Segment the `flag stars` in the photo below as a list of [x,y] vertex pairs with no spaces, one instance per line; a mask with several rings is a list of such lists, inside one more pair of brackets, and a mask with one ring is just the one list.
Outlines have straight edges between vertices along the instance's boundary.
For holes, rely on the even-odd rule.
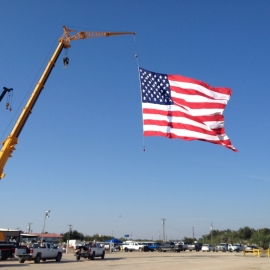
[[165,105],[172,105],[173,103],[170,96],[170,89],[169,82],[166,75],[162,74],[158,74],[153,72],[145,71],[147,70],[140,69],[140,73],[142,97],[143,102],[158,104]]

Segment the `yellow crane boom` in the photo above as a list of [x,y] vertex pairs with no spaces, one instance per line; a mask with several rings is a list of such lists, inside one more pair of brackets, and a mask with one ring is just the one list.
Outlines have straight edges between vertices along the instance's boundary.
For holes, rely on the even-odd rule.
[[135,32],[78,32],[73,35],[70,34],[76,31],[67,28],[63,25],[64,33],[60,39],[57,47],[46,67],[41,77],[33,91],[26,105],[23,109],[20,115],[11,132],[8,136],[2,143],[2,147],[0,153],[0,180],[6,175],[3,173],[4,167],[9,157],[11,157],[12,152],[15,150],[15,146],[18,142],[18,138],[40,94],[57,60],[63,48],[67,48],[71,47],[70,44],[71,41],[76,40],[90,38],[108,37],[112,36],[127,35],[131,34],[135,35]]

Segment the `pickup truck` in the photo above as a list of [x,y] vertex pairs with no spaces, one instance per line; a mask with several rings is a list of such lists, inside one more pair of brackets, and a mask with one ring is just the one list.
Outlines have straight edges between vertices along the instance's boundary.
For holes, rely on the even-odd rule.
[[26,260],[29,261],[33,260],[36,264],[40,262],[40,260],[45,261],[48,259],[54,259],[58,262],[61,261],[62,257],[62,249],[57,247],[50,243],[37,243],[30,247],[17,247],[15,251],[15,256],[19,258],[19,263],[24,263]]
[[244,247],[240,244],[228,244],[228,251],[233,252],[233,251],[240,252],[238,251],[243,251]]
[[191,251],[195,250],[196,251],[200,251],[202,247],[202,244],[197,242],[192,243],[194,244],[188,244],[187,250]]
[[126,252],[130,251],[131,252],[135,250],[140,251],[149,251],[148,246],[141,243],[134,242],[130,242],[128,243],[124,243],[122,246],[122,250],[126,251]]
[[90,260],[94,260],[96,256],[97,257],[101,257],[101,259],[104,259],[105,255],[105,249],[98,243],[91,243],[89,244],[85,244],[81,246],[76,246],[76,250],[74,252],[74,256],[76,256],[76,260],[80,260],[81,256],[83,258],[86,258]]
[[148,244],[148,247],[149,251],[153,252],[154,251],[158,249],[158,247],[162,244],[158,243],[152,243]]
[[226,243],[221,243],[217,245],[215,249],[216,252],[221,251],[225,252],[228,251],[228,244]]
[[158,246],[157,251],[162,252],[171,251],[178,252],[183,251],[183,246],[180,244],[176,244],[173,242],[166,242]]
[[188,249],[188,243],[184,242],[179,242],[176,244],[181,245],[182,245],[183,249],[183,251],[189,250]]

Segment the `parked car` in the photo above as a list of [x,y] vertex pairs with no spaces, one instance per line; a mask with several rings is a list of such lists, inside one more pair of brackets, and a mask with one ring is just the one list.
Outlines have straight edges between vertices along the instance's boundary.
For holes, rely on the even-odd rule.
[[33,246],[29,248],[27,247],[17,247],[15,252],[15,256],[19,258],[19,263],[24,263],[26,260],[29,261],[33,260],[36,263],[40,263],[41,260],[44,261],[52,259],[57,260],[55,261],[60,262],[62,257],[62,249],[57,247],[53,244],[44,242],[45,243],[39,243],[33,244]]
[[248,245],[244,247],[244,251],[251,251],[255,249],[259,249],[257,246],[253,245]]
[[98,243],[94,243],[94,242],[90,244],[85,244],[81,246],[77,246],[79,247],[74,251],[74,256],[76,256],[76,260],[80,260],[80,258],[87,258],[90,260],[94,260],[96,256],[97,257],[101,257],[101,259],[104,259],[105,255],[105,249]]
[[160,243],[149,243],[148,246],[149,251],[153,251],[152,252],[156,250],[157,250],[160,245]]
[[221,243],[217,245],[215,249],[216,252],[221,251],[225,252],[228,251],[228,244],[226,243]]
[[202,249],[200,249],[204,252],[205,251],[209,252],[212,251],[214,252],[215,251],[215,247],[210,244],[203,244]]
[[122,244],[114,244],[114,249],[120,251]]
[[175,244],[182,245],[183,251],[186,251],[188,248],[188,243],[181,241],[182,242],[178,242]]
[[148,246],[146,244],[135,242],[126,242],[128,243],[123,243],[122,248],[121,246],[121,250],[123,250],[127,252],[129,251],[131,252],[135,250],[140,251],[149,251]]
[[228,251],[233,252],[233,251],[240,252],[238,251],[243,251],[243,246],[239,244],[228,244]]
[[180,244],[176,244],[173,242],[166,242],[158,246],[157,251],[162,252],[170,251],[177,252],[183,251],[183,246]]
[[195,250],[196,251],[200,251],[202,247],[202,243],[199,243],[195,241],[193,244],[188,244],[187,250],[191,251]]
[[236,247],[237,247],[239,251],[243,251],[244,250],[244,246],[240,244],[232,244]]
[[164,243],[163,243],[159,246],[157,250],[160,252],[163,252],[170,251],[174,250],[175,244],[176,243],[170,242],[166,242]]
[[122,244],[118,243],[105,243],[107,244],[103,244],[105,245],[103,246],[105,250],[109,250],[111,246],[111,251],[120,251],[121,249]]

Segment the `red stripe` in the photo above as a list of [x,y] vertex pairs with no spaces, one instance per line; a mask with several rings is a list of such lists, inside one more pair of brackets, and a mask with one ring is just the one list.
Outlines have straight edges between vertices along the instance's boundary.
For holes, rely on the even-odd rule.
[[200,123],[212,121],[224,121],[224,116],[220,114],[210,115],[196,116],[192,116],[183,112],[179,111],[166,111],[154,109],[143,108],[143,114],[154,114],[166,116],[185,117],[189,119],[197,122]]
[[203,139],[199,139],[195,137],[186,137],[178,136],[172,133],[166,133],[155,131],[145,131],[144,134],[144,136],[160,136],[169,138],[174,139],[176,138],[186,140],[186,141],[197,140],[208,142],[215,144],[222,145],[229,149],[233,150],[235,152],[239,152],[234,148],[233,148],[230,140],[216,141],[207,140]]
[[202,81],[191,78],[186,77],[179,75],[168,75],[168,79],[174,81],[184,82],[197,84],[209,89],[210,90],[214,91],[218,93],[226,94],[231,96],[232,92],[233,91],[229,88],[223,87],[213,87],[206,83]]
[[186,106],[191,109],[208,109],[206,108],[213,109],[225,109],[226,105],[226,104],[217,103],[205,102],[188,102],[183,99],[172,97],[173,102],[174,100],[174,105],[178,105],[179,104],[183,106]]
[[198,132],[198,133],[210,135],[215,136],[218,134],[225,134],[223,133],[219,133],[223,130],[219,129],[217,130],[218,132],[217,134],[216,130],[206,130],[204,129],[193,125],[180,123],[171,122],[156,120],[144,120],[144,125],[148,125],[163,126],[172,128],[176,129],[180,129],[190,131]]
[[174,86],[170,86],[170,89],[175,92],[181,94],[192,95],[190,96],[195,95],[197,95],[205,97],[211,99],[215,100],[215,98],[211,97],[210,96],[203,93],[199,91],[192,89],[186,89],[185,87],[185,89],[178,87]]

